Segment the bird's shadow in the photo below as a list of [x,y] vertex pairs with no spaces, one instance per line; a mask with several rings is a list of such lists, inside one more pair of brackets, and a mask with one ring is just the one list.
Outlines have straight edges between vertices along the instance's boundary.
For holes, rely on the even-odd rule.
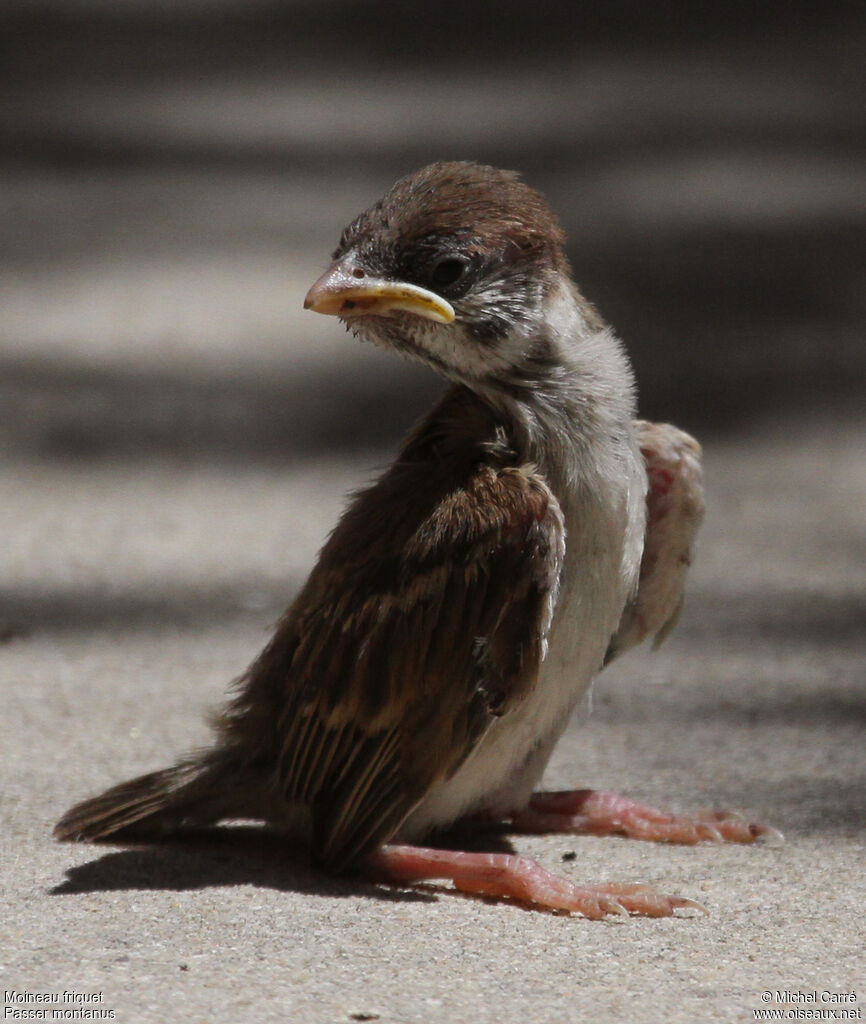
[[[90,861],[67,869],[66,879],[49,890],[50,895],[70,895],[105,891],[156,890],[184,891],[235,885],[249,885],[281,891],[337,898],[360,896],[391,902],[435,902],[436,889],[395,887],[372,882],[359,875],[330,875],[314,865],[304,850],[293,844],[281,833],[263,826],[238,825],[185,830],[152,842],[123,843],[126,848],[105,853]],[[444,848],[473,849],[494,852],[515,852],[508,840],[493,828],[470,835],[456,832],[441,836],[436,845]]]

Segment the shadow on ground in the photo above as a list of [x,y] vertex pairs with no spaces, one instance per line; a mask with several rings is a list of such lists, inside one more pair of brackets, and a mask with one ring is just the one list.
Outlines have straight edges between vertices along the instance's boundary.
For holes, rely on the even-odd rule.
[[104,854],[97,859],[68,870],[66,880],[51,890],[52,896],[104,891],[137,890],[190,890],[241,885],[250,885],[285,891],[337,897],[365,896],[386,901],[429,901],[432,897],[418,893],[394,890],[352,879],[329,876],[310,867],[301,854],[287,843],[286,839],[264,828],[239,826],[193,831],[154,844]]
[[[414,901],[433,902],[435,891],[429,888],[407,891],[380,886],[361,879],[329,875],[311,866],[303,853],[277,832],[258,826],[230,826],[186,831],[153,844],[104,854],[97,859],[69,869],[66,880],[51,889],[51,895],[68,895],[89,892],[131,890],[197,890],[206,888],[245,885],[334,897],[364,896],[390,902]],[[515,853],[514,846],[496,829],[484,828],[474,832],[459,831],[443,836],[437,845],[449,849]]]
[[[373,6],[342,0],[327,4],[121,5],[76,3],[49,14],[42,4],[15,3],[0,17],[5,50],[0,91],[0,168],[25,188],[32,174],[47,190],[41,201],[10,202],[2,231],[10,267],[71,266],[91,256],[134,260],[152,243],[166,255],[223,253],[241,261],[252,251],[306,250],[303,188],[335,198],[377,181],[375,193],[414,165],[442,157],[470,157],[522,169],[564,217],[577,280],[626,342],[636,364],[643,413],[701,431],[740,426],[770,411],[855,406],[866,373],[862,297],[866,251],[859,175],[863,154],[863,23],[854,5],[725,5],[724,11],[680,3],[661,9],[622,0],[608,6],[506,3],[492,20],[485,4],[461,4],[456,34],[449,5],[421,6],[408,22],[391,0]],[[291,364],[269,375],[205,379],[192,371],[129,371],[78,363],[73,350],[62,360],[6,359],[0,365],[0,436],[11,453],[58,458],[269,459],[370,445],[395,437],[426,405],[437,384],[407,373],[351,375],[324,366],[314,379],[293,380]],[[496,89],[488,90],[493,112],[473,107],[477,73],[509,85],[510,74],[525,75],[532,102],[544,115],[503,133]],[[378,54],[396,68],[413,68],[423,110],[398,104],[373,72]],[[363,104],[365,132],[346,132],[330,119],[335,73],[344,84],[344,103]],[[253,174],[261,189],[249,209],[233,200],[225,181]],[[159,190],[177,169],[199,175],[193,197]],[[431,115],[422,98],[436,99],[441,84],[459,101]],[[437,40],[419,69],[414,57],[418,38]],[[558,68],[571,91],[556,119]],[[149,184],[136,202],[135,184],[123,187],[125,169]],[[444,143],[455,123],[461,126],[460,145]],[[64,196],[64,175],[78,183]]]

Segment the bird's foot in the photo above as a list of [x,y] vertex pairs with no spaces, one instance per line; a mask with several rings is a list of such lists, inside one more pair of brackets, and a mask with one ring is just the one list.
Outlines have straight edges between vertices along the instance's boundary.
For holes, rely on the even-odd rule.
[[703,841],[752,844],[759,836],[782,841],[782,835],[774,828],[750,822],[736,812],[716,811],[687,815],[672,814],[637,802],[612,792],[589,790],[539,792],[532,795],[529,806],[512,817],[511,824],[514,830],[526,833],[562,833],[600,836],[614,834],[645,840],[693,845]]
[[366,862],[367,875],[377,882],[402,885],[440,879],[451,880],[458,891],[485,896],[510,899],[546,910],[576,912],[590,919],[601,919],[609,915],[673,916],[675,910],[682,908],[693,909],[706,913],[705,908],[694,900],[662,893],[645,884],[621,884],[580,886],[549,872],[535,861],[510,854],[465,852],[400,845],[388,845],[380,848]]

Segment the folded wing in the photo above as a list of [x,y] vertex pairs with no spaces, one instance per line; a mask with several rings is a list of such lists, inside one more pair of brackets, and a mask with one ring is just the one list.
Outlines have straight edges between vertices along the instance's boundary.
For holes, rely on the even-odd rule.
[[647,496],[647,527],[637,593],[626,607],[619,627],[609,647],[606,662],[652,635],[656,646],[661,643],[675,626],[682,608],[685,582],[691,560],[694,542],[704,514],[703,481],[700,446],[689,434],[670,425],[636,421],[635,427],[641,451],[646,464],[649,486]]
[[[561,516],[554,496],[531,468],[478,462],[455,477],[451,461],[436,465],[398,465],[351,506],[326,546],[310,580],[251,673],[224,726],[230,735],[260,736],[270,730],[276,762],[275,788],[281,800],[310,809],[316,854],[338,870],[387,840],[433,785],[455,772],[496,717],[507,714],[533,689],[544,652],[565,547]],[[273,722],[249,721],[263,707],[279,709]]]

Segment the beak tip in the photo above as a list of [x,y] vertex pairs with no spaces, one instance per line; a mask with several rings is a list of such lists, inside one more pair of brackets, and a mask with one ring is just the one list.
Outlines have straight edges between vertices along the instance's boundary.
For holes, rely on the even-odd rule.
[[323,296],[314,292],[314,289],[311,289],[304,298],[303,305],[303,309],[315,312],[322,312],[322,300]]
[[354,270],[335,263],[309,289],[303,301],[303,309],[322,314],[335,315],[342,318],[369,315],[387,316],[397,309],[444,324],[450,324],[455,318],[454,308],[443,298],[411,283],[372,279],[360,282]]

